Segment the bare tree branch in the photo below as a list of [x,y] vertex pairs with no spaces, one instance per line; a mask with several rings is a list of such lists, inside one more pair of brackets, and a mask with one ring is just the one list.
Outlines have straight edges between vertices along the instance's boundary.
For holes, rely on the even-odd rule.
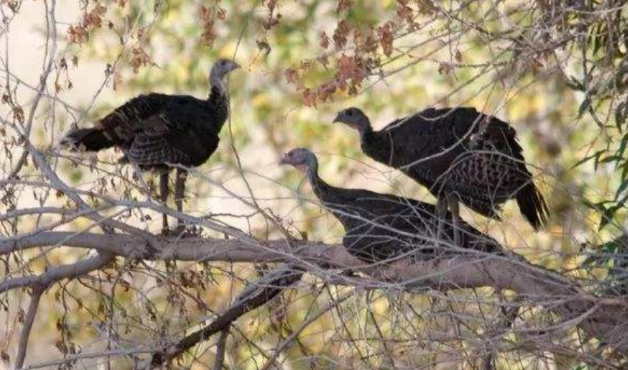
[[[552,159],[567,144],[578,143],[576,157],[536,168],[553,176],[552,191],[562,188],[570,201],[555,207],[579,222],[561,235],[577,245],[585,238],[599,238],[576,205],[591,200],[585,193],[609,190],[565,178],[589,178],[572,171],[570,160],[609,165],[626,169],[625,129],[628,114],[625,48],[626,0],[603,2],[530,2],[505,6],[499,2],[396,2],[365,24],[351,15],[364,11],[361,2],[340,1],[337,8],[295,4],[315,16],[333,15],[336,22],[320,23],[308,16],[300,27],[291,58],[266,58],[262,53],[276,52],[274,27],[283,20],[275,1],[253,3],[245,12],[231,4],[170,4],[178,15],[202,9],[203,41],[233,29],[232,18],[242,27],[233,56],[246,60],[239,46],[257,43],[261,54],[247,61],[251,72],[263,70],[265,87],[275,95],[261,96],[262,108],[244,112],[236,107],[257,100],[257,76],[242,84],[234,79],[234,108],[228,126],[232,157],[221,155],[218,176],[206,166],[189,172],[200,187],[212,187],[212,198],[222,197],[251,210],[245,214],[204,205],[205,190],[187,189],[195,214],[184,214],[154,202],[152,184],[112,161],[57,153],[60,130],[92,118],[97,99],[109,86],[124,85],[116,94],[172,90],[170,68],[162,68],[158,78],[126,75],[126,67],[165,66],[161,50],[180,50],[176,59],[191,71],[189,91],[199,86],[196,72],[208,61],[199,59],[194,40],[189,44],[161,35],[168,24],[160,24],[164,2],[140,4],[125,2],[79,4],[80,19],[56,19],[66,5],[53,0],[43,1],[37,27],[42,47],[36,70],[25,70],[10,45],[20,45],[21,35],[9,32],[27,2],[19,0],[2,3],[0,71],[3,75],[0,174],[0,309],[8,311],[8,321],[22,322],[14,366],[23,368],[38,309],[48,310],[53,290],[64,307],[59,346],[64,358],[25,367],[72,366],[77,362],[107,361],[106,368],[149,359],[163,366],[203,341],[218,337],[214,369],[223,368],[226,346],[240,347],[239,340],[264,356],[264,368],[280,367],[288,348],[295,347],[305,356],[318,356],[302,345],[302,334],[321,321],[319,313],[333,308],[333,341],[320,352],[333,360],[332,346],[349,346],[351,368],[409,367],[442,355],[446,362],[473,362],[488,369],[504,365],[507,351],[532,351],[536,361],[546,361],[546,352],[609,368],[624,368],[628,354],[625,250],[593,241],[589,249],[598,262],[578,264],[561,273],[544,269],[513,255],[496,256],[456,249],[460,255],[409,264],[403,261],[368,265],[353,258],[339,245],[293,240],[292,235],[311,233],[337,241],[336,228],[327,233],[310,210],[286,208],[285,188],[257,189],[259,179],[275,187],[278,177],[266,174],[267,152],[280,153],[302,132],[271,123],[291,120],[300,105],[318,105],[351,95],[361,95],[358,105],[381,99],[372,110],[378,122],[390,114],[415,108],[416,101],[403,95],[418,88],[405,78],[438,68],[437,97],[427,95],[422,105],[473,105],[490,114],[511,110],[514,96],[527,95],[530,86],[562,96],[569,88],[579,92],[562,99],[561,109],[532,108],[514,126],[526,125]],[[325,297],[299,290],[311,304],[297,324],[283,311],[270,318],[272,349],[262,346],[235,322],[299,282],[306,273],[316,278],[311,290],[334,289],[342,293]],[[214,309],[203,294],[209,289],[222,289],[220,278],[228,275],[230,290],[238,290],[241,266],[205,262],[247,263],[285,263],[242,290],[229,309]],[[156,212],[231,238],[167,238],[151,233]],[[625,232],[621,219],[628,196],[623,172],[611,203],[603,193],[596,207],[604,222]],[[92,94],[77,97],[72,82],[95,55],[97,65],[108,64]],[[390,291],[404,296],[392,316],[380,317],[375,306],[367,308],[373,322],[361,326],[363,305],[390,299]],[[264,129],[271,148],[236,131],[241,120]],[[409,366],[399,354],[407,341],[432,351]],[[64,321],[69,312],[79,322],[96,323],[80,338],[105,338],[106,347],[95,341],[76,341],[78,329]],[[582,150],[580,133],[576,141],[563,139],[588,122],[599,136]],[[18,288],[31,293],[26,312],[14,312],[13,293]],[[189,328],[194,317],[210,310],[214,321],[196,331]],[[375,298],[352,306],[339,304],[364,289]],[[516,303],[498,320],[501,296],[510,298],[514,291]],[[73,263],[56,262],[61,247],[82,258]],[[417,292],[425,296],[434,310],[411,307]],[[369,168],[380,173],[399,192],[396,172]],[[156,336],[155,342],[132,343],[138,332]],[[520,237],[519,244],[534,244],[554,231],[536,238]],[[577,111],[578,121],[562,124],[555,116],[572,117]],[[109,304],[84,303],[93,294]],[[106,53],[90,53],[91,48],[112,45]],[[344,139],[332,154],[348,153]],[[523,234],[518,228],[506,226],[499,232]],[[127,294],[139,298],[127,312]],[[311,38],[321,36],[320,47],[312,48]],[[119,257],[126,259],[123,269],[113,262]],[[227,343],[230,331],[242,335]],[[530,307],[514,322],[520,307]],[[338,182],[356,178],[351,171]],[[196,13],[189,28],[198,27]],[[552,248],[561,242],[551,235]],[[176,90],[184,90],[176,76]],[[256,16],[268,10],[268,19]],[[9,358],[2,347],[2,360]]]
[[229,334],[229,326],[221,331],[217,344],[216,353],[216,358],[215,363],[213,369],[215,370],[219,370],[223,369],[226,349],[226,345]]
[[[344,248],[317,243],[294,244],[293,248],[284,241],[273,241],[255,245],[237,240],[162,238],[156,253],[145,257],[151,259],[190,261],[266,262],[290,262],[300,265],[320,277],[333,279],[334,283],[355,284],[355,279],[324,271],[330,267],[360,271],[370,276],[371,280],[358,280],[363,285],[382,288],[402,286],[410,290],[430,288],[440,290],[489,287],[499,290],[514,290],[530,305],[540,305],[562,316],[565,322],[554,329],[561,331],[578,326],[603,343],[628,354],[628,320],[624,320],[628,311],[628,303],[618,299],[597,297],[587,292],[576,283],[557,274],[530,264],[519,258],[487,255],[462,255],[447,259],[441,259],[419,262],[411,265],[402,261],[386,265],[385,269],[378,265],[368,266],[348,254]],[[137,250],[142,249],[145,242],[140,237],[127,235],[75,234],[63,232],[49,232],[25,238],[18,243],[0,241],[0,250],[5,253],[19,249],[55,245],[62,245],[94,249],[126,257],[137,257]],[[94,257],[81,265],[53,268],[39,277],[16,278],[5,282],[0,286],[0,292],[17,287],[36,286],[40,284],[78,276],[81,272],[90,271],[103,265],[91,260],[99,257]],[[188,343],[196,343],[209,332],[214,333],[219,331],[247,310],[244,304],[233,308],[207,328],[195,333],[194,337],[181,344],[180,348],[189,348]],[[264,295],[255,295],[256,299],[265,302]]]
[[165,363],[196,345],[200,342],[208,339],[213,335],[218,332],[228,333],[228,329],[232,322],[248,312],[265,304],[270,301],[287,288],[297,283],[301,278],[304,271],[299,267],[295,265],[286,265],[267,273],[259,280],[248,285],[238,296],[235,301],[233,306],[213,321],[210,325],[187,336],[175,344],[167,347],[160,351],[155,353],[151,361],[151,366],[155,368],[159,368]]
[[15,366],[17,369],[22,368],[26,355],[30,334],[38,308],[39,303],[41,296],[45,291],[45,286],[35,288],[31,296],[28,311],[22,328],[22,332],[20,336],[20,340]]
[[73,264],[51,267],[43,274],[35,276],[27,276],[5,280],[0,285],[0,293],[13,289],[30,287],[39,288],[41,287],[46,288],[52,284],[61,280],[78,278],[88,273],[102,268],[111,262],[115,259],[115,254],[107,253],[100,253],[97,255]]

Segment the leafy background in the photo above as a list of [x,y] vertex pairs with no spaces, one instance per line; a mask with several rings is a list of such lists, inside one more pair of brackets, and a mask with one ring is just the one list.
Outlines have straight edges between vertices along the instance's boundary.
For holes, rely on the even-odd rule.
[[[322,176],[333,184],[396,193],[435,202],[426,191],[397,172],[377,164],[360,153],[356,133],[330,123],[338,110],[352,105],[363,108],[378,128],[399,117],[433,106],[471,105],[509,121],[517,130],[527,158],[553,214],[548,229],[534,234],[511,201],[506,207],[502,222],[489,221],[465,210],[462,217],[534,262],[592,280],[591,289],[597,287],[612,262],[595,256],[606,249],[617,253],[617,245],[609,243],[625,229],[625,202],[628,195],[625,120],[625,30],[618,30],[617,45],[605,35],[613,34],[614,22],[567,9],[560,22],[546,15],[544,1],[471,2],[443,5],[451,17],[444,17],[430,1],[409,2],[377,0],[351,1],[115,1],[58,2],[59,57],[51,78],[55,87],[51,94],[69,105],[47,101],[36,124],[36,144],[56,157],[58,171],[75,186],[118,198],[143,199],[148,195],[135,185],[132,169],[115,164],[120,154],[113,151],[82,159],[78,166],[59,153],[55,146],[62,134],[74,125],[85,127],[134,95],[149,91],[206,96],[208,69],[217,57],[234,57],[244,68],[230,77],[232,119],[223,131],[219,151],[189,180],[186,210],[197,215],[209,215],[261,237],[278,237],[282,234],[260,214],[259,208],[283,221],[294,235],[335,244],[341,240],[342,229],[316,202],[300,174],[276,165],[282,154],[293,147],[308,147],[319,155]],[[263,352],[270,352],[306,319],[320,314],[281,358],[292,369],[379,367],[389,367],[377,335],[396,340],[393,351],[403,365],[472,368],[474,355],[465,353],[463,341],[448,343],[422,341],[421,333],[448,331],[457,316],[438,315],[444,309],[466,314],[465,334],[481,336],[481,326],[495,314],[491,291],[449,293],[448,297],[365,291],[327,286],[310,276],[298,290],[285,295],[275,306],[261,309],[241,320],[228,352],[230,368],[257,369],[265,362]],[[168,274],[168,284],[120,260],[118,266],[102,274],[120,275],[120,285],[97,292],[99,282],[61,284],[46,295],[35,325],[39,333],[32,337],[35,361],[55,358],[61,353],[101,349],[102,326],[109,314],[116,318],[115,325],[133,329],[123,335],[128,346],[168,334],[177,333],[225,309],[244,281],[260,274],[256,267],[224,264],[154,266]],[[27,107],[38,77],[38,47],[44,44],[42,1],[24,1],[19,3],[11,32],[4,35],[13,54],[12,73],[24,82],[13,93],[15,104],[5,102],[2,108],[7,115],[17,115],[19,103]],[[15,348],[26,291],[3,296],[0,349],[9,354]],[[558,367],[571,368],[577,361],[556,355],[550,360],[519,351],[499,357],[502,368]],[[81,255],[59,247],[42,260],[30,255],[32,271],[43,270],[47,263],[72,262]],[[197,349],[198,363],[189,356],[182,363],[201,369],[212,363],[212,344]],[[160,217],[129,214],[124,220],[158,232]],[[64,204],[63,197],[44,199],[36,193],[19,195],[19,203]],[[417,28],[404,24],[404,7],[410,7]],[[375,30],[369,47],[354,32],[368,33]],[[14,161],[5,151],[1,160],[6,172]],[[19,227],[28,230],[37,220],[23,219]],[[7,139],[5,149],[11,153],[20,146]],[[22,51],[20,40],[32,42],[33,50]],[[78,230],[89,225],[77,221],[66,227]],[[237,198],[255,202],[259,209],[253,209]],[[328,305],[347,295],[347,300],[329,309]],[[626,16],[623,9],[616,20],[619,28]],[[622,8],[623,2],[609,2],[608,7]],[[583,2],[594,12],[599,3]],[[468,305],[462,303],[471,296],[478,302]],[[561,339],[571,343],[576,332]],[[1,4],[5,12],[12,13],[8,3]],[[358,68],[359,62],[367,63],[368,71]],[[533,309],[525,314],[533,319],[537,313]],[[120,359],[120,368],[132,366]]]

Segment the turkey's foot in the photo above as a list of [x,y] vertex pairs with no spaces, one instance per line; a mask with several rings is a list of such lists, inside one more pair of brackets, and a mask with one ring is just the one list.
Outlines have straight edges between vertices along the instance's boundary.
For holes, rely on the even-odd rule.
[[163,227],[161,231],[161,235],[165,237],[172,236],[174,235],[174,231],[171,229],[167,227]]
[[167,228],[162,228],[161,235],[165,237],[190,238],[191,237],[200,237],[202,232],[202,227],[191,226],[179,225],[175,229]]
[[183,238],[200,237],[202,233],[202,228],[199,226],[194,226],[192,225],[188,226],[181,224],[179,224],[175,230],[176,235],[181,238]]

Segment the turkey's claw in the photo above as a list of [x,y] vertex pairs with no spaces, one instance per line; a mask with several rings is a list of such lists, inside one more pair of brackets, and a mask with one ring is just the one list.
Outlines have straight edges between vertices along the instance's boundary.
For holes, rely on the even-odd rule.
[[167,237],[187,238],[194,237],[200,237],[202,232],[202,228],[193,226],[186,227],[185,225],[181,225],[174,229],[166,228],[162,229],[161,234],[162,236]]
[[176,235],[181,238],[200,237],[202,233],[202,228],[199,226],[191,226],[179,225],[176,229]]

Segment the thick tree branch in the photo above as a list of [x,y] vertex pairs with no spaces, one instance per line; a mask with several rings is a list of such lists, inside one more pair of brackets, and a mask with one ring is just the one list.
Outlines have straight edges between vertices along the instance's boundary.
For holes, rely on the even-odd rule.
[[[402,262],[385,265],[367,266],[347,253],[344,248],[320,243],[273,241],[254,244],[237,240],[160,238],[156,250],[144,258],[151,259],[193,261],[263,262],[293,262],[326,279],[331,279],[336,283],[355,284],[356,281],[336,274],[322,273],[328,267],[350,269],[360,271],[371,277],[371,281],[359,280],[359,284],[377,287],[402,287],[406,289],[429,288],[440,290],[486,287],[491,287],[498,290],[514,290],[530,305],[541,306],[562,316],[566,324],[559,327],[565,329],[577,325],[604,343],[628,355],[628,303],[617,299],[597,297],[589,293],[576,283],[557,274],[530,264],[519,258],[480,254],[462,255],[451,258],[420,262],[412,265]],[[75,234],[64,232],[48,232],[23,238],[19,241],[0,241],[0,253],[7,253],[20,249],[56,245],[94,249],[136,259],[139,251],[144,249],[146,241],[139,237],[130,235]],[[11,281],[4,282],[14,287],[29,285],[22,283],[18,284]]]
[[12,289],[30,287],[47,289],[51,285],[56,282],[67,279],[74,279],[82,276],[92,271],[99,270],[111,262],[115,259],[115,254],[109,253],[100,253],[93,257],[71,264],[48,268],[46,272],[40,275],[19,277],[3,281],[0,285],[0,294]]

